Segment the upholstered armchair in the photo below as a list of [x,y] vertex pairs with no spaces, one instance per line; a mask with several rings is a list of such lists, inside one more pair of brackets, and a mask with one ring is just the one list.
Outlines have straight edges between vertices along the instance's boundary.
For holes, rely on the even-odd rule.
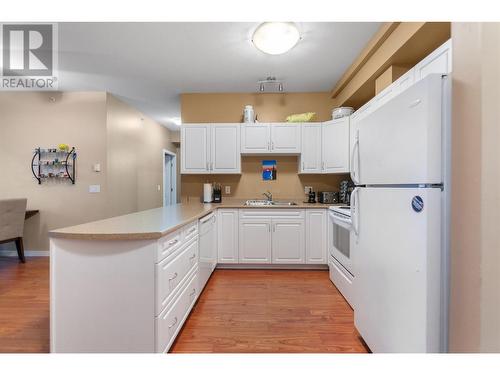
[[24,263],[25,261],[23,242],[23,233],[26,209],[27,199],[6,199],[4,200],[0,200],[0,243],[15,242],[20,261]]

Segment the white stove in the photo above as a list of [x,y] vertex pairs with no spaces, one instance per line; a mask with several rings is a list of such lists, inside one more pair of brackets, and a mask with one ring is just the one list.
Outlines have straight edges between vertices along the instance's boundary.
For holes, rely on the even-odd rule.
[[354,279],[350,249],[352,224],[351,215],[351,211],[349,206],[329,206],[329,235],[328,242],[330,278],[337,288],[352,306],[352,283]]
[[351,217],[351,211],[350,206],[329,206],[329,210],[333,211],[334,213],[338,213],[348,217]]

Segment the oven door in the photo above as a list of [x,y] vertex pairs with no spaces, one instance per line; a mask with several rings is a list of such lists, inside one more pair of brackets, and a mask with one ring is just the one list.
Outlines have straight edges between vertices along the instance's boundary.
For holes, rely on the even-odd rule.
[[350,218],[346,218],[336,215],[332,212],[329,212],[329,235],[328,237],[329,243],[328,242],[329,253],[353,276],[352,263],[350,255],[350,233],[352,226]]

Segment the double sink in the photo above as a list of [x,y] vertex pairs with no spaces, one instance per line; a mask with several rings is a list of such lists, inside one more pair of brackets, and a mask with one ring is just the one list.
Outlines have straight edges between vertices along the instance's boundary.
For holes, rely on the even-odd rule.
[[298,204],[296,203],[291,201],[287,201],[267,200],[248,200],[245,202],[245,206],[293,206]]

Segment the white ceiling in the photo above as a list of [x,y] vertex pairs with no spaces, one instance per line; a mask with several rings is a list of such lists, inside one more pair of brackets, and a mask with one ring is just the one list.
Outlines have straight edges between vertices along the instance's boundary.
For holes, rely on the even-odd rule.
[[59,90],[107,90],[152,118],[172,129],[179,129],[172,123],[171,118],[180,117],[180,103],[179,94],[191,92],[257,92],[257,81],[271,75],[283,80],[285,92],[329,91],[380,26],[380,23],[298,23],[302,39],[290,52],[278,56],[266,55],[255,48],[251,42],[251,36],[258,23],[59,23]]

